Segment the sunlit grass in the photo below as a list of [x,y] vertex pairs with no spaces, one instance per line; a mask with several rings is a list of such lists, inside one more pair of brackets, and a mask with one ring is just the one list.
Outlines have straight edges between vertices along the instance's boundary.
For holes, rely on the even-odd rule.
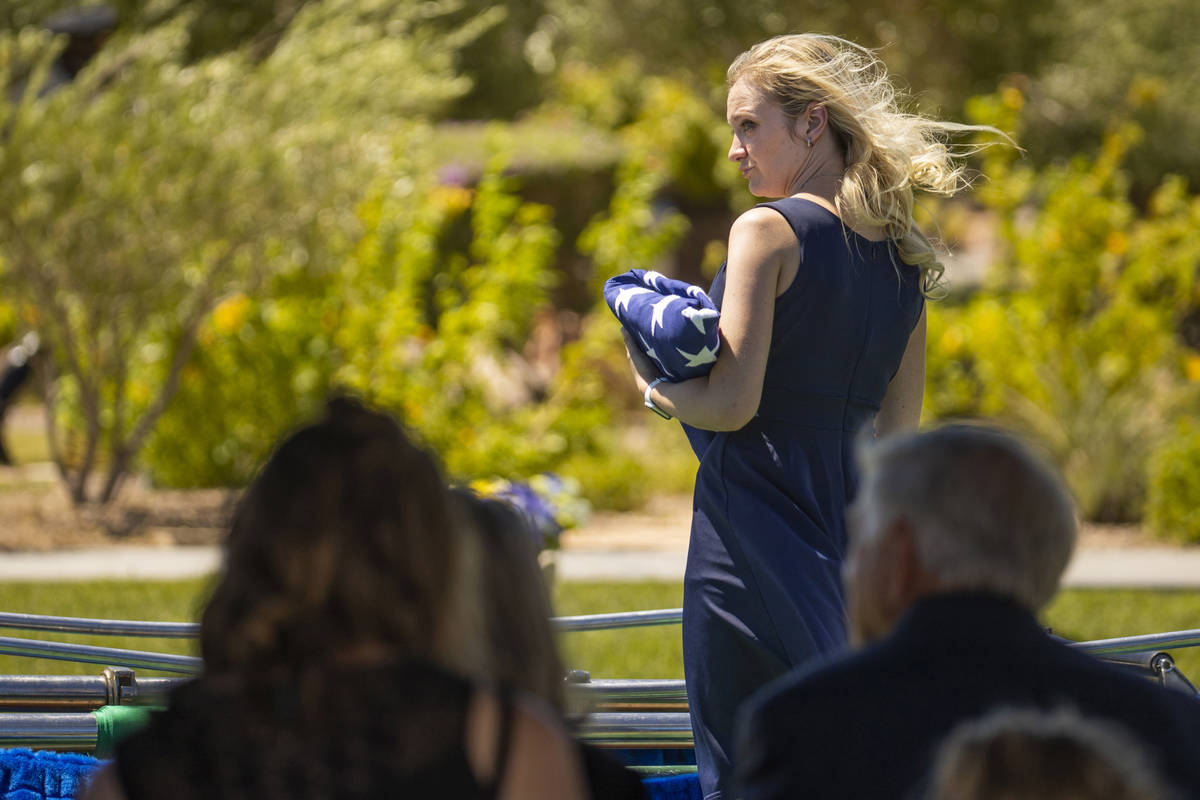
[[[9,583],[0,585],[0,611],[121,619],[193,621],[208,591],[208,578],[177,581],[99,581],[51,583]],[[1200,628],[1200,591],[1074,590],[1062,592],[1043,616],[1045,623],[1061,636],[1081,640]],[[587,670],[595,678],[682,678],[682,651],[679,625],[657,627],[570,633],[561,636],[567,667]],[[558,581],[554,593],[556,612],[565,615],[672,608],[682,604],[681,582],[647,582],[631,583]],[[194,643],[182,640],[79,636],[0,630],[0,635],[77,642],[159,652],[195,655]],[[0,674],[99,674],[102,666],[49,660],[0,656]],[[1181,671],[1195,682],[1200,678],[1200,648],[1184,648],[1172,652]],[[139,674],[159,674],[140,669]]]
[[[560,640],[568,668],[587,670],[593,678],[683,678],[683,667],[680,625],[564,633]],[[555,593],[556,612],[561,615],[591,614],[681,607],[682,602],[682,582],[599,583],[558,582]]]
[[[207,593],[208,579],[191,579],[180,581],[125,581],[47,582],[11,582],[0,585],[0,611],[8,612],[96,618],[166,621],[194,621],[199,607]],[[0,630],[0,635],[29,639],[41,639],[174,654],[196,655],[195,642],[189,640],[96,636],[6,630]],[[0,674],[100,674],[104,665],[12,656],[0,656]],[[137,669],[138,675],[167,675],[171,673]]]

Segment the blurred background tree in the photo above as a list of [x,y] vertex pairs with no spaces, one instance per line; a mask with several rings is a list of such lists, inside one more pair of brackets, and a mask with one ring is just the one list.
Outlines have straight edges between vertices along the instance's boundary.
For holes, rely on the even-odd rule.
[[50,397],[64,431],[60,457],[82,498],[88,462],[125,469],[139,452],[128,433],[146,431],[138,468],[163,485],[240,485],[281,432],[313,412],[331,386],[347,384],[402,415],[439,450],[456,476],[519,478],[552,469],[576,478],[596,503],[623,508],[645,499],[651,474],[659,491],[687,491],[694,463],[677,428],[646,419],[628,386],[620,338],[597,293],[605,277],[633,266],[651,266],[702,283],[719,267],[732,217],[753,202],[725,157],[724,70],[734,56],[762,37],[799,30],[830,31],[875,48],[910,92],[906,105],[948,117],[988,121],[1016,135],[1024,151],[996,147],[975,164],[987,177],[975,192],[948,204],[923,198],[923,225],[966,257],[950,259],[953,294],[931,310],[928,416],[993,415],[1032,432],[1066,473],[1088,519],[1149,521],[1167,537],[1200,540],[1196,488],[1174,465],[1195,457],[1195,437],[1181,420],[1195,413],[1200,372],[1198,149],[1187,134],[1200,124],[1200,50],[1190,41],[1200,9],[1192,0],[888,0],[852,6],[817,0],[782,5],[764,0],[532,0],[523,4],[474,0],[112,0],[113,34],[75,82],[37,99],[22,90],[53,55],[45,21],[74,4],[54,0],[20,0],[0,6],[0,68],[8,86],[0,161],[0,337],[18,336],[36,313],[59,357]]

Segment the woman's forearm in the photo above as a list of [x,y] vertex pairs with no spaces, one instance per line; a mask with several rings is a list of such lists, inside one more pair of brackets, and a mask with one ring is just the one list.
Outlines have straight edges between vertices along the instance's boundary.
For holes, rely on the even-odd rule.
[[715,369],[713,374],[678,383],[663,382],[656,385],[651,394],[651,399],[661,408],[688,425],[710,431],[728,431],[740,429],[752,419],[757,410],[762,391],[749,392],[742,388],[730,386]]

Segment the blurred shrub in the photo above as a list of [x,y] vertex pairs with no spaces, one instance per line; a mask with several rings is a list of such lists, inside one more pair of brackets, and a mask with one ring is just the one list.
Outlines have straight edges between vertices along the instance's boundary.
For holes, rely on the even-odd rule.
[[1161,538],[1191,544],[1200,544],[1200,427],[1193,422],[1178,426],[1151,458],[1147,508],[1147,521],[1154,534]]
[[[1111,131],[1098,155],[1039,171],[1015,161],[1011,149],[992,148],[983,169],[990,178],[977,195],[997,213],[1006,248],[986,287],[959,304],[936,308],[930,319],[927,402],[930,417],[978,414],[1001,417],[1028,430],[1047,447],[1068,481],[1086,519],[1136,520],[1145,504],[1147,458],[1182,409],[1180,390],[1184,384],[1187,344],[1180,335],[1180,323],[1200,307],[1196,265],[1200,264],[1200,200],[1188,194],[1181,180],[1165,178],[1142,213],[1131,203],[1122,166],[1127,152],[1139,139],[1139,130],[1128,124]],[[1001,96],[979,100],[974,109],[981,118],[1012,128],[1017,105]]]
[[521,476],[549,470],[568,444],[554,430],[553,409],[536,402],[524,378],[522,351],[536,310],[545,306],[554,277],[549,267],[557,240],[548,208],[520,201],[512,181],[493,168],[474,189],[434,184],[419,174],[377,187],[359,211],[365,232],[346,268],[345,313],[336,341],[347,359],[337,378],[383,406],[397,410],[441,454],[449,470],[458,477]]
[[836,34],[877,50],[902,85],[913,88],[909,103],[951,118],[960,118],[970,97],[993,90],[999,81],[1016,75],[1028,89],[1027,129],[1023,142],[1039,166],[1070,158],[1077,150],[1097,147],[1114,118],[1132,118],[1146,130],[1148,145],[1132,155],[1127,165],[1139,190],[1149,191],[1166,171],[1185,175],[1195,185],[1200,182],[1200,152],[1182,132],[1200,127],[1200,84],[1193,79],[1200,67],[1200,49],[1194,46],[1192,33],[1200,24],[1200,6],[1191,0],[1147,0],[1137,3],[1108,0],[887,0],[864,4],[831,3],[823,0],[786,4],[765,0],[545,0],[546,14],[538,26],[550,36],[564,72],[579,64],[627,64],[625,75],[670,75],[691,82],[703,91],[722,86],[726,67],[738,54],[756,42],[780,34],[808,31]]
[[[359,233],[353,208],[366,180],[414,130],[408,117],[436,110],[468,87],[453,71],[455,46],[479,32],[469,25],[452,37],[423,28],[440,5],[414,1],[329,0],[304,8],[268,59],[256,62],[241,50],[187,64],[186,18],[119,38],[70,84],[40,99],[36,90],[54,52],[48,36],[32,28],[0,34],[0,86],[31,75],[29,92],[0,96],[0,124],[7,136],[0,158],[0,249],[5,260],[4,291],[37,311],[39,328],[61,371],[52,398],[66,433],[51,449],[71,474],[71,494],[78,503],[90,498],[88,474],[103,459],[109,472],[95,497],[108,501],[168,406],[180,419],[165,428],[197,433],[196,416],[211,416],[211,430],[239,431],[237,413],[261,398],[265,435],[283,422],[270,414],[306,406],[306,398],[265,399],[282,388],[257,384],[258,376],[292,374],[281,386],[319,392],[328,375],[324,352],[308,340],[308,363],[264,367],[260,359],[285,355],[294,342],[262,343],[266,332],[289,337],[300,324],[286,320],[308,297],[321,296],[330,274]],[[244,349],[210,353],[188,363],[201,330],[222,298],[256,297],[260,291],[279,292],[279,303],[261,303],[258,341]],[[195,480],[213,479],[198,443],[194,462],[176,465],[176,476],[199,466]],[[169,405],[181,384],[208,387],[189,396],[196,404]],[[152,450],[169,458],[174,451],[164,444]],[[310,365],[321,375],[301,380]],[[240,472],[216,469],[222,480]],[[247,366],[229,376],[225,368]]]

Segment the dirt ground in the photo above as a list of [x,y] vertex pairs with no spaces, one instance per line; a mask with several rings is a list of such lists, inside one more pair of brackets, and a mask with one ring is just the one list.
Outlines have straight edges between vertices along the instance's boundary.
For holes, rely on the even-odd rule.
[[[118,502],[105,509],[74,509],[49,463],[14,467],[0,467],[0,551],[32,551],[139,544],[164,546],[218,544],[238,496],[235,491],[220,489],[188,490],[150,489],[135,482],[125,488]],[[687,545],[691,504],[689,497],[663,497],[637,512],[596,512],[586,525],[563,534],[563,548],[575,550],[683,550]],[[1081,529],[1081,548],[1108,548],[1160,546],[1137,525],[1086,525]]]
[[[218,543],[236,498],[236,493],[225,490],[153,490],[137,486],[127,487],[118,501],[108,508],[74,508],[65,491],[56,480],[51,465],[39,465],[18,468],[0,467],[0,551],[47,550],[133,544],[188,545]],[[34,471],[41,480],[31,481],[24,478]]]
[[[117,501],[107,508],[74,508],[52,464],[42,462],[0,467],[0,551],[33,551],[138,544],[169,546],[219,543],[239,493],[225,489],[179,490],[152,489],[135,479],[128,480]],[[691,504],[689,496],[669,496],[656,499],[637,512],[596,512],[585,526],[564,533],[562,542],[565,549],[596,550],[684,550],[687,545]],[[1139,525],[1083,525],[1080,544],[1081,548],[1171,547],[1154,541]],[[6,430],[40,428],[40,409],[23,405],[7,418]]]

